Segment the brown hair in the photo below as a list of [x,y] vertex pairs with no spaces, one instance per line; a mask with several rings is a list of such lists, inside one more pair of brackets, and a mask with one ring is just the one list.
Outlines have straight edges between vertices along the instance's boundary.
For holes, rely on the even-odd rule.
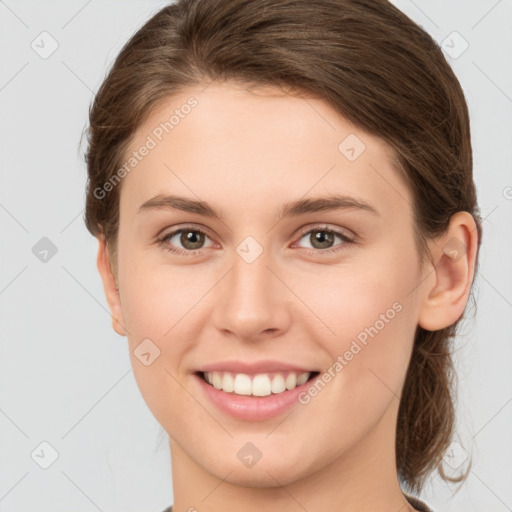
[[[383,139],[395,150],[397,164],[414,195],[413,209],[418,249],[422,260],[428,256],[426,240],[443,234],[453,213],[463,210],[472,214],[477,224],[479,247],[481,240],[481,223],[472,174],[472,153],[468,110],[460,84],[437,44],[426,32],[390,3],[383,0],[178,0],[153,16],[125,45],[100,88],[90,109],[87,160],[88,176],[85,223],[94,236],[104,235],[114,260],[119,217],[120,184],[102,197],[96,192],[121,168],[128,145],[137,129],[159,102],[191,85],[205,85],[212,81],[232,80],[245,84],[279,86],[307,92],[323,99],[353,124]],[[454,382],[450,340],[455,334],[456,324],[432,333],[417,326],[413,351],[400,403],[396,436],[396,459],[399,478],[410,489],[420,492],[428,474],[437,468],[445,480],[462,481],[468,473],[453,479],[443,472],[442,458],[452,439],[455,421],[453,398]]]

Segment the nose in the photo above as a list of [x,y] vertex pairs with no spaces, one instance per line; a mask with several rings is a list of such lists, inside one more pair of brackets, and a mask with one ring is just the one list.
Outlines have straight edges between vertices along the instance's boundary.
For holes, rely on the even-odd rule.
[[289,328],[290,322],[292,294],[277,276],[278,272],[271,267],[272,263],[266,256],[265,252],[250,264],[235,253],[233,259],[233,266],[225,277],[218,284],[219,288],[213,314],[213,321],[217,329],[221,331],[223,335],[229,335],[245,341],[255,341],[277,336],[285,332]]

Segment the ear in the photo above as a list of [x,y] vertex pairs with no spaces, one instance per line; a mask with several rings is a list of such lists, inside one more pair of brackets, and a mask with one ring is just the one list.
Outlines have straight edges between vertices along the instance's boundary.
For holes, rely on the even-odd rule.
[[97,259],[97,267],[101,277],[106,297],[112,317],[112,325],[114,330],[121,336],[126,336],[126,330],[124,327],[124,322],[119,293],[116,281],[110,261],[105,239],[103,235],[99,235],[98,238],[99,245]]
[[454,324],[462,315],[468,300],[475,269],[475,265],[478,248],[478,233],[475,221],[471,214],[461,210],[451,217],[449,227],[441,237],[429,244],[434,263],[431,278],[425,280],[426,286],[422,301],[418,323],[423,328],[430,331],[436,331]]

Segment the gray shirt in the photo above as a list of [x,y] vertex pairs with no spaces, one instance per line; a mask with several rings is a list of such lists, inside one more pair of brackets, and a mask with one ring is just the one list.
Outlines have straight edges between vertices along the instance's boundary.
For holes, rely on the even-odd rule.
[[[417,510],[421,512],[434,512],[429,506],[418,498],[415,497],[404,493],[404,495],[409,503]],[[172,506],[167,508],[162,512],[173,512],[172,510]]]

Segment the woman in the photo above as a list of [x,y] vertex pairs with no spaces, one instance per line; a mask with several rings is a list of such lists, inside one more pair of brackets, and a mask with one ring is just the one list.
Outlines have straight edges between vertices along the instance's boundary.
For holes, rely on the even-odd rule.
[[90,112],[86,225],[99,242],[98,265],[116,332],[128,338],[134,374],[146,403],[169,436],[173,474],[174,512],[191,511],[330,510],[429,511],[430,507],[410,493],[419,493],[428,475],[436,468],[446,480],[461,481],[443,474],[442,458],[452,439],[454,424],[450,343],[467,304],[477,266],[482,227],[474,188],[468,111],[461,87],[434,40],[393,5],[381,0],[180,0],[157,13],[125,45],[96,96]]

